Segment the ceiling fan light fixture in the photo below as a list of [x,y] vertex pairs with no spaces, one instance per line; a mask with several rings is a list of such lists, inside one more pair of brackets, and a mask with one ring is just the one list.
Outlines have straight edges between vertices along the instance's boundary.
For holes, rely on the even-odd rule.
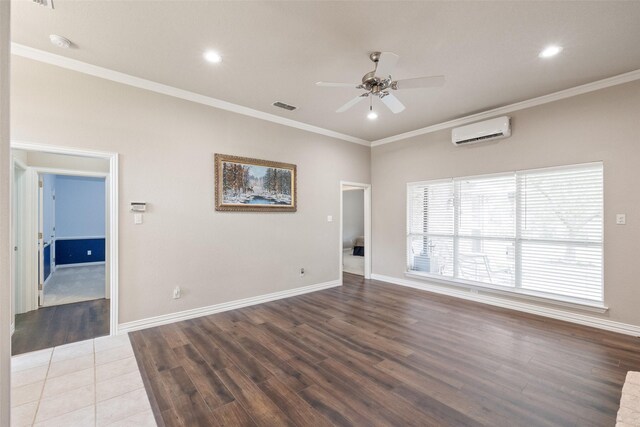
[[367,118],[372,121],[377,119],[378,118],[378,114],[374,111],[373,112],[372,107],[370,107],[370,110],[368,114],[367,113]]

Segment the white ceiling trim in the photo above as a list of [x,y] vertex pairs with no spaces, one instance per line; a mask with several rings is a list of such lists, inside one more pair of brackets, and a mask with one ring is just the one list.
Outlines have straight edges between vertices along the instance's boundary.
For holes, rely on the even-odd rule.
[[523,101],[486,111],[373,141],[366,140],[261,111],[163,84],[69,58],[16,43],[12,43],[12,54],[112,81],[170,96],[228,111],[334,138],[366,146],[374,147],[482,120],[508,113],[568,98],[640,79],[640,69],[601,80]]
[[97,66],[16,43],[12,43],[11,48],[12,54],[90,75],[112,81],[201,104],[267,121],[342,140],[370,147],[370,142],[366,140],[279,116],[192,92],[105,68]]
[[415,130],[376,140],[371,142],[372,147],[378,146],[454,127],[459,126],[516,111],[545,104],[583,94],[640,79],[640,69],[622,74],[549,94],[479,113],[448,121]]

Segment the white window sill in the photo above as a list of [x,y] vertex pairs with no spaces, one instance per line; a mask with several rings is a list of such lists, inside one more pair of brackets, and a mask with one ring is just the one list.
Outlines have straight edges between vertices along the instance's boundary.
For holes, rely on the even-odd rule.
[[541,303],[592,312],[599,313],[603,313],[607,312],[609,308],[602,303],[586,301],[560,297],[555,298],[541,295],[534,292],[515,288],[511,289],[493,285],[449,279],[445,279],[440,276],[412,271],[407,271],[404,276],[444,285],[453,286],[485,293],[502,295]]

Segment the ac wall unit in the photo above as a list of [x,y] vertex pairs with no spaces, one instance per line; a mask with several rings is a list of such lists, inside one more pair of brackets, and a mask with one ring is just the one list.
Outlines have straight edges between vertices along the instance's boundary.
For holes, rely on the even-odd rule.
[[510,117],[505,116],[455,128],[452,131],[452,143],[455,145],[463,145],[509,137],[511,134],[510,121]]

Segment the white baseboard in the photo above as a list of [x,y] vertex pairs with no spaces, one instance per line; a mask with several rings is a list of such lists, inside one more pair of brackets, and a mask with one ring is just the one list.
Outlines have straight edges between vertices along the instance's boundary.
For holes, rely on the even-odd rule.
[[462,290],[448,288],[427,282],[421,282],[403,279],[377,274],[372,274],[372,279],[398,285],[454,297],[519,311],[601,329],[633,336],[640,337],[640,326],[633,325],[587,315],[554,308],[545,307],[534,304],[492,296],[474,293]]
[[105,265],[105,261],[100,261],[102,262],[94,262],[78,263],[66,264],[56,265],[56,269],[63,268],[79,267],[88,266],[101,265]]
[[118,324],[117,334],[122,334],[134,331],[167,324],[240,308],[304,294],[334,287],[341,286],[341,280],[331,281],[283,291],[228,302],[164,315]]

